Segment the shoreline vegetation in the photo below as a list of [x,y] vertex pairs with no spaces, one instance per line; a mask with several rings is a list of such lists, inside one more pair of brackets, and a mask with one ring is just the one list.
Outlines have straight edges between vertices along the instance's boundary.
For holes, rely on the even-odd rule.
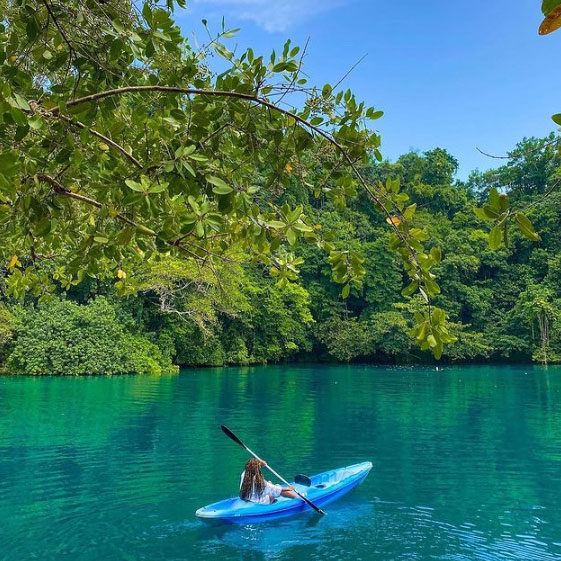
[[[15,374],[76,375],[177,372],[179,367],[259,364],[309,360],[336,362],[528,361],[547,364],[561,361],[561,156],[559,135],[524,139],[507,155],[498,157],[504,166],[457,180],[458,162],[445,148],[406,153],[393,163],[384,159],[375,123],[385,112],[361,100],[339,80],[335,85],[309,83],[305,70],[308,44],[301,49],[288,40],[265,56],[230,41],[240,29],[210,28],[206,19],[201,20],[208,42],[190,38],[174,18],[186,0],[23,2],[0,0],[0,299],[0,372]],[[559,25],[558,0],[543,5],[545,19],[539,33],[553,32]]]
[[[88,278],[76,286],[58,290],[40,302],[29,293],[23,300],[9,298],[2,288],[0,306],[0,370],[3,374],[106,375],[135,373],[158,374],[177,372],[180,367],[240,365],[305,361],[409,364],[435,362],[429,352],[420,351],[410,333],[413,326],[410,314],[420,307],[419,299],[402,296],[403,277],[397,257],[388,249],[388,236],[383,219],[374,213],[368,201],[360,196],[343,208],[315,199],[311,190],[293,183],[281,194],[279,204],[302,205],[306,213],[323,226],[323,235],[337,247],[353,249],[365,255],[365,279],[362,289],[352,289],[347,299],[343,299],[316,245],[303,246],[299,281],[280,286],[260,264],[225,263],[210,270],[171,257],[136,269],[137,295],[119,296],[112,283]],[[560,195],[555,191],[545,200],[543,194],[556,175],[561,157],[551,146],[554,135],[541,139],[525,139],[510,153],[516,157],[503,167],[483,173],[474,171],[466,182],[453,179],[459,163],[444,149],[405,154],[395,162],[374,163],[363,170],[364,175],[384,181],[388,177],[398,177],[412,202],[417,204],[417,219],[442,249],[442,260],[436,269],[443,290],[434,301],[449,314],[451,330],[457,341],[445,348],[443,362],[558,362],[561,358],[561,312]],[[532,205],[531,215],[542,240],[536,245],[515,232],[508,249],[490,250],[485,227],[472,211],[486,199],[492,188],[502,188],[515,204]],[[45,262],[44,268],[55,267],[55,262]]]

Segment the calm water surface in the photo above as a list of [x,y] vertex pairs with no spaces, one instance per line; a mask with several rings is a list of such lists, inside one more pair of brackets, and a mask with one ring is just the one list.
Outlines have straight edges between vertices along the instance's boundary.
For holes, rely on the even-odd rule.
[[[333,560],[552,561],[561,559],[561,369],[531,367],[409,368],[294,366],[191,370],[174,377],[68,378],[0,378],[0,557],[3,561],[48,560],[94,561],[173,560]],[[235,494],[246,455],[220,432],[219,424],[226,423],[283,474],[312,473],[365,460],[374,461],[374,468],[364,484],[339,502],[329,505],[327,517],[320,519],[311,514],[260,525],[208,527],[193,516],[198,507]]]

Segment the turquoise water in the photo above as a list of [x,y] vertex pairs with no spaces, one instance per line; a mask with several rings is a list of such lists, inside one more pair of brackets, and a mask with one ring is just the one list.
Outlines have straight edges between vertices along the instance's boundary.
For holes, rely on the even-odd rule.
[[[415,368],[285,366],[278,367],[189,370],[175,377],[65,378],[0,378],[0,557],[3,561],[48,560],[95,561],[129,560],[333,560],[551,561],[561,559],[561,369],[531,367]],[[375,466],[363,485],[329,507],[324,519],[311,514],[260,525],[210,527],[193,516],[198,507],[235,494],[246,455],[220,432],[219,425],[225,422],[282,474],[313,473],[369,459]]]

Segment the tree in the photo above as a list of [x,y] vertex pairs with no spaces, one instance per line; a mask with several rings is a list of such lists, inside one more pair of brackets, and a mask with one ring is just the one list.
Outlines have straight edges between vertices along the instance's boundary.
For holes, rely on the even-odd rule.
[[0,370],[2,364],[5,360],[11,341],[12,343],[15,325],[15,319],[13,315],[5,306],[0,304]]
[[[486,188],[490,200],[480,208],[473,209],[480,219],[493,223],[489,235],[489,244],[492,249],[498,249],[503,244],[508,246],[509,225],[514,223],[523,235],[535,242],[540,239],[525,211],[525,208],[515,209],[511,208],[509,196],[500,191],[500,187],[493,185]],[[548,140],[532,147],[527,146],[535,139],[526,140],[512,153],[507,156],[513,165],[517,164],[515,160],[521,156],[526,159],[528,155],[534,155],[536,160],[535,167],[530,170],[531,175],[537,174],[541,179],[537,183],[527,182],[527,176],[509,178],[513,181],[518,183],[518,187],[526,188],[529,184],[544,192],[544,198],[551,194],[561,181],[558,173],[553,183],[547,183],[548,175],[546,169],[553,161],[551,157],[551,152],[555,153],[559,148],[559,136],[552,135]],[[542,0],[541,7],[545,18],[539,28],[540,35],[545,35],[557,30],[561,27],[561,0]],[[478,179],[495,181],[491,174],[477,174]],[[552,119],[557,125],[561,125],[561,113],[553,115]],[[561,168],[557,161],[557,171],[561,173]]]
[[552,291],[545,286],[529,285],[527,289],[521,293],[518,301],[511,312],[511,321],[530,330],[532,339],[538,339],[538,346],[534,349],[533,356],[534,360],[547,364],[549,362],[561,360],[561,354],[550,346],[553,338],[559,344],[559,321],[561,317],[559,302],[554,301]]
[[131,374],[158,374],[177,371],[177,367],[172,366],[169,357],[163,357],[160,348],[146,337],[132,334],[123,327],[123,322],[118,320],[119,311],[102,296],[84,306],[63,300],[56,300],[45,303],[37,309],[28,309],[21,313],[19,332],[6,366],[6,371],[13,374],[50,375]]
[[[364,270],[361,257],[346,250],[340,251],[323,239],[300,205],[276,205],[269,195],[281,193],[292,181],[305,185],[310,168],[323,179],[312,185],[317,195],[329,198],[342,207],[360,188],[393,231],[391,247],[400,256],[409,279],[406,294],[421,293],[429,307],[419,318],[420,344],[438,354],[449,339],[442,312],[435,323],[431,301],[438,289],[432,269],[441,254],[423,249],[428,236],[413,223],[415,211],[397,182],[369,183],[359,166],[381,158],[379,135],[363,125],[383,113],[358,101],[351,91],[335,91],[332,86],[310,87],[301,72],[305,54],[287,41],[279,53],[273,52],[267,61],[249,49],[237,56],[223,43],[238,31],[224,28],[199,49],[183,38],[173,19],[173,7],[183,5],[183,0],[133,2],[81,0],[0,0],[4,23],[0,28],[0,213],[1,258],[8,264],[8,293],[18,298],[30,290],[39,298],[48,298],[53,291],[52,279],[68,289],[88,276],[102,279],[113,278],[121,295],[135,291],[129,274],[139,263],[170,256],[191,259],[206,266],[220,260],[265,263],[282,287],[296,278],[300,259],[295,253],[303,243],[315,243],[326,253],[344,297],[361,286]],[[36,266],[41,260],[58,258],[56,270],[50,276]],[[226,66],[223,72],[212,73],[211,55],[220,56]]]

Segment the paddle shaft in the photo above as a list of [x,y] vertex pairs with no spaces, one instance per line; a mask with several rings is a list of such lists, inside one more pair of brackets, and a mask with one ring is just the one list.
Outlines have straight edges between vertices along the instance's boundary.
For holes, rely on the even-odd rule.
[[[256,454],[250,449],[229,429],[223,425],[221,428],[226,435],[234,441],[239,444],[252,456],[259,461],[264,463],[267,468],[281,481],[288,486],[291,484],[287,481]],[[306,503],[319,513],[325,515],[326,513],[312,502],[305,496],[300,493],[294,488],[294,492]]]

